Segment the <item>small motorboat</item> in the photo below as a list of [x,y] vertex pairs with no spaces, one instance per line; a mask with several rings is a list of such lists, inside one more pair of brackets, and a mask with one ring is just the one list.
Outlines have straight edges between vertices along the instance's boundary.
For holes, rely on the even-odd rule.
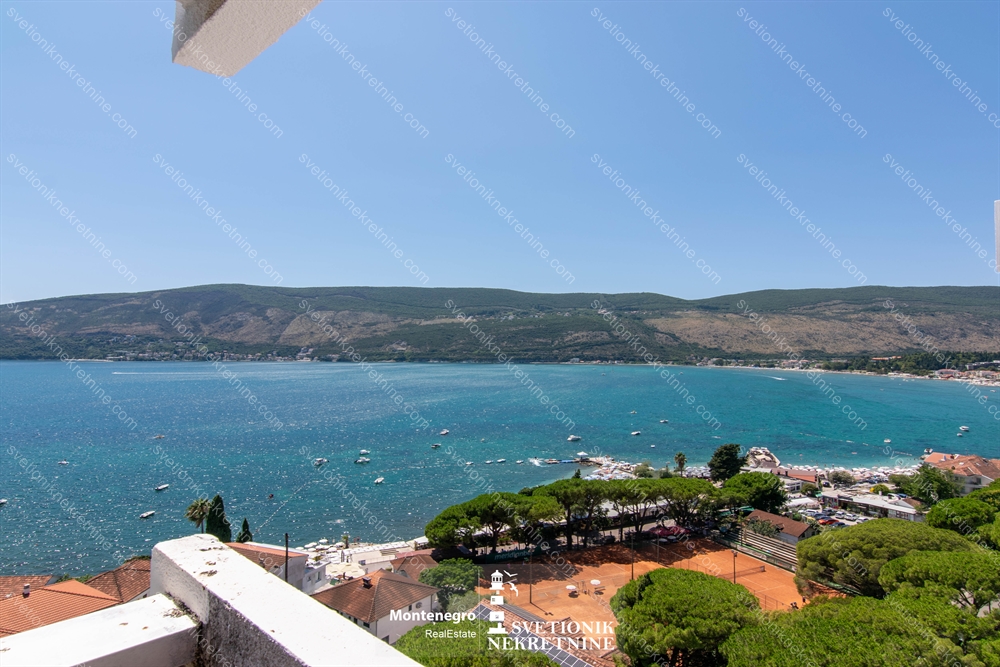
[[383,483],[385,478],[383,477],[378,477],[375,481],[374,479],[374,484],[381,484]]
[[664,424],[668,423],[668,420],[664,419],[662,419],[658,421],[660,422],[658,423]]
[[158,492],[166,490],[171,485],[167,484],[162,484],[154,488],[154,491]]
[[655,448],[656,447],[655,444],[651,444],[650,446],[651,448]]
[[70,463],[66,460],[62,460],[58,462],[58,465],[67,465]]
[[156,511],[148,511],[139,515],[140,520],[141,519],[146,519],[154,515]]
[[550,458],[545,460],[545,463],[550,464],[557,464],[561,462],[557,459]]
[[970,430],[969,427],[965,426],[960,426],[959,429],[960,431],[967,432]]
[[441,447],[441,444],[439,443],[434,443],[436,444],[432,444],[431,447],[432,449],[436,449]]
[[448,435],[450,431],[447,429],[442,429],[444,430],[440,431],[439,435],[444,436]]
[[316,467],[320,467],[324,464],[328,462],[328,459],[324,458],[320,457],[322,458],[316,458],[312,464]]
[[519,465],[523,464],[523,460],[517,460],[514,462],[518,465]]
[[8,499],[4,498],[0,498],[0,506],[6,505],[8,503]]
[[473,464],[473,462],[469,461],[464,464],[467,466],[472,466]]
[[370,459],[366,457],[362,456],[355,460],[354,463],[359,464],[366,464],[370,462]]
[[491,464],[494,462],[491,460],[487,460],[486,459],[485,464]]
[[633,436],[637,436],[641,435],[641,431],[634,431],[630,433]]
[[570,434],[566,441],[573,442],[580,441],[582,438],[579,436]]
[[963,437],[963,433],[960,432],[955,435],[958,437]]
[[886,439],[885,438],[883,442],[887,444],[891,443],[891,439],[887,439],[889,438]]
[[496,460],[497,463],[505,463],[506,461],[506,459],[505,458],[501,458]]
[[161,439],[165,438],[165,435],[159,434],[158,434],[154,436],[154,439]]
[[636,414],[638,413],[634,410],[633,410],[629,413],[632,414]]
[[927,455],[928,455],[934,452],[932,448],[927,448],[924,450],[924,454]]
[[360,450],[359,454],[363,456],[371,453],[369,450],[363,449],[361,450]]

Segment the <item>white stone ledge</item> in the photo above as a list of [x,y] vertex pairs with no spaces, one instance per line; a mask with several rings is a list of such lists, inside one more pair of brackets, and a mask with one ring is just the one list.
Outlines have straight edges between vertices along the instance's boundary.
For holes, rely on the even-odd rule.
[[82,616],[20,633],[0,639],[0,664],[4,667],[163,667],[179,667],[194,661],[197,645],[197,623],[162,594],[149,597]]
[[274,576],[209,535],[198,535],[160,543],[153,548],[151,592],[166,594],[192,611],[202,623],[199,658],[207,667],[311,667],[355,665],[369,667],[420,667],[417,663],[325,606]]
[[318,4],[320,0],[177,0],[172,51],[173,62],[221,76],[233,76],[275,42]]

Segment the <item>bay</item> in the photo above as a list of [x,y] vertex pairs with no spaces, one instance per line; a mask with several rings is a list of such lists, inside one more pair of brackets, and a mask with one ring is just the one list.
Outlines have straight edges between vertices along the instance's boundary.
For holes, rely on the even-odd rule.
[[[572,475],[576,465],[528,465],[529,457],[568,459],[580,451],[663,467],[677,451],[685,451],[689,465],[705,464],[716,446],[728,442],[768,447],[785,463],[856,467],[913,464],[924,449],[1000,457],[1000,424],[988,410],[997,408],[998,392],[977,387],[987,399],[984,405],[962,383],[827,373],[818,377],[832,389],[825,390],[804,372],[667,366],[668,380],[650,366],[295,363],[227,363],[224,370],[207,363],[79,362],[74,369],[61,362],[1,361],[0,366],[0,496],[9,500],[0,510],[0,573],[92,574],[114,566],[133,554],[148,554],[153,544],[195,531],[183,512],[196,495],[222,493],[235,532],[247,516],[256,541],[280,543],[287,531],[293,546],[346,533],[370,542],[414,538],[439,510],[488,490],[514,491]],[[370,450],[371,464],[354,464],[361,449]],[[426,429],[407,414],[414,412],[431,423]],[[959,424],[971,427],[963,438],[955,438]],[[271,423],[257,411],[262,403],[272,415]],[[312,464],[317,456],[330,461],[319,469]],[[568,443],[571,432],[583,440]]]

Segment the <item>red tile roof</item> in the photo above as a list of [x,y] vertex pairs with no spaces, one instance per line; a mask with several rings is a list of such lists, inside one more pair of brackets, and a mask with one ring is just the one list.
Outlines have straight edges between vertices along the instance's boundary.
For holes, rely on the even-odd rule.
[[21,576],[0,576],[0,600],[11,596],[15,594],[19,596],[22,595],[24,585],[29,583],[31,590],[37,590],[53,582],[55,577],[52,575],[25,575]]
[[[315,594],[312,597],[330,608],[366,622],[371,623],[387,616],[394,610],[406,610],[409,606],[437,592],[437,588],[416,582],[407,577],[384,570],[376,570],[366,577],[351,580]],[[363,579],[370,579],[372,586],[365,588]]]
[[923,461],[937,468],[950,471],[958,475],[967,476],[980,476],[995,480],[1000,479],[1000,459],[986,459],[980,456],[972,455],[956,455],[936,452],[926,456]]
[[391,561],[392,571],[407,577],[415,581],[419,581],[420,572],[436,567],[439,563],[428,555],[420,554],[408,556]]
[[0,600],[0,636],[9,635],[65,620],[117,605],[119,601],[115,598],[76,580],[69,580],[31,591],[27,598],[20,594]]
[[134,558],[126,562],[117,568],[97,575],[86,582],[87,585],[114,597],[122,603],[131,601],[146,592],[150,586],[150,558]]
[[801,522],[782,516],[758,510],[755,510],[747,516],[747,520],[755,518],[767,521],[779,527],[783,533],[795,537],[800,537],[810,528],[809,524]]
[[[269,570],[275,567],[284,567],[285,548],[270,547],[252,543],[245,543],[231,542],[226,544],[238,553],[264,568]],[[307,558],[306,554],[289,548],[288,554],[290,561],[295,558]]]

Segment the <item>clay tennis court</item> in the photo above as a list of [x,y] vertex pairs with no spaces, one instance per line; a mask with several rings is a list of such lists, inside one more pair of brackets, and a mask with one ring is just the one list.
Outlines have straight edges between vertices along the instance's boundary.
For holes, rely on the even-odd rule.
[[[577,622],[615,621],[608,602],[618,590],[632,579],[633,571],[636,577],[659,567],[675,567],[699,571],[732,581],[733,557],[731,550],[708,540],[695,539],[688,542],[692,549],[676,544],[657,547],[647,543],[640,547],[637,543],[634,558],[631,548],[618,544],[565,554],[565,562],[555,563],[548,559],[530,563],[518,562],[483,566],[483,585],[478,589],[481,594],[488,595],[492,593],[487,582],[495,570],[514,577],[517,593],[506,587],[503,594],[508,602],[547,620],[560,620],[570,617]],[[791,602],[801,603],[801,597],[794,584],[793,574],[740,552],[736,558],[737,583],[745,586],[759,599],[762,609],[788,609]]]

